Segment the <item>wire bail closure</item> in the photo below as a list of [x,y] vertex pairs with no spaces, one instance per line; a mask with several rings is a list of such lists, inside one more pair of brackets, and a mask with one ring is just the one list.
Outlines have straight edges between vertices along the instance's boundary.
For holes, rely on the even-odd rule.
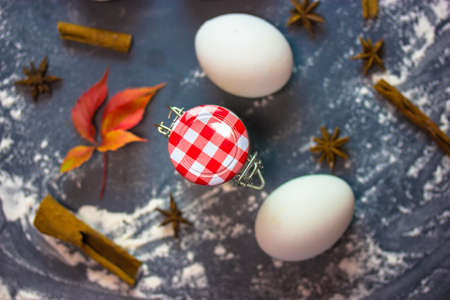
[[162,121],[158,124],[153,125],[157,128],[158,132],[167,137],[169,137],[169,136],[172,131],[177,120],[183,115],[184,109],[185,108],[180,108],[173,106],[167,106],[168,110],[169,108],[169,113],[168,118],[170,121],[173,112],[175,115],[174,119],[169,127],[165,125],[163,121]]
[[[234,182],[239,185],[257,190],[262,190],[265,185],[265,181],[261,171],[263,167],[261,160],[258,158],[258,154],[259,153],[255,152],[248,158],[246,163],[244,166],[242,171],[233,178]],[[257,175],[259,180],[258,186],[254,181],[254,176]]]
[[[263,167],[261,160],[258,158],[258,154],[259,153],[255,152],[248,157],[246,162],[242,169],[233,179],[234,183],[241,186],[251,188],[257,190],[262,190],[265,185],[265,181],[261,171]],[[162,121],[158,124],[154,124],[158,131],[158,132],[167,137],[170,135],[175,125],[178,120],[182,116],[184,112],[184,108],[180,108],[173,106],[167,106],[169,113],[168,117],[169,121],[174,113],[175,115],[169,127]],[[255,180],[255,175],[257,175],[257,180]],[[259,183],[256,181],[259,180]]]

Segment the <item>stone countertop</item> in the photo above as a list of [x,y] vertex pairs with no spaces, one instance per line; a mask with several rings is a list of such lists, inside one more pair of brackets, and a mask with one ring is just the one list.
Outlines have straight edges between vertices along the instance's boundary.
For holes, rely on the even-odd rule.
[[[118,1],[101,3],[90,1],[16,1],[0,0],[0,231],[0,299],[260,299],[444,299],[450,291],[450,161],[429,136],[414,126],[373,90],[372,85],[381,77],[394,85],[429,115],[446,133],[450,134],[450,46],[449,5],[447,1],[381,0],[379,18],[366,22],[362,21],[360,1],[323,1],[317,10],[327,21],[316,27],[314,38],[301,26],[285,27],[291,4],[287,1]],[[253,227],[258,208],[268,194],[285,181],[306,174],[330,173],[326,165],[319,165],[308,149],[322,124],[330,129],[338,127],[352,139],[345,147],[351,158],[348,162],[338,161],[334,174],[346,180],[353,189],[356,197],[355,215],[350,227],[334,247],[318,257],[303,262],[285,263],[268,257],[257,246]],[[167,153],[167,140],[155,131],[152,124],[166,119],[168,104],[187,108],[202,104],[217,104],[230,108],[242,118],[250,133],[253,147],[261,152],[267,184],[263,193],[227,184],[213,188],[191,185],[174,172]],[[239,98],[226,93],[214,86],[200,69],[195,56],[193,41],[197,29],[207,19],[229,12],[251,13],[270,21],[285,35],[293,50],[295,64],[293,76],[285,87],[274,95],[254,100]],[[169,83],[152,100],[142,121],[132,132],[150,140],[147,144],[136,143],[110,154],[108,183],[104,200],[98,200],[103,163],[98,152],[82,167],[65,175],[59,175],[59,167],[67,151],[82,142],[71,123],[70,112],[77,98],[101,77],[106,68],[110,69],[109,96],[128,87]],[[130,288],[71,246],[41,235],[31,224],[40,200],[48,193],[75,212],[78,216],[145,262],[137,286]],[[58,20],[133,34],[133,45],[128,55],[59,39],[56,27]],[[50,62],[49,73],[64,78],[63,82],[56,85],[51,96],[41,96],[35,104],[26,89],[15,88],[13,82],[22,76],[21,69],[32,60],[37,63],[47,54]],[[361,50],[358,38],[362,36],[385,40],[384,56],[387,72],[375,69],[367,76],[361,76],[362,62],[349,60]],[[169,191],[173,193],[176,201],[195,227],[182,227],[180,240],[173,239],[170,227],[158,227],[161,217],[154,212],[155,207],[167,207]]]

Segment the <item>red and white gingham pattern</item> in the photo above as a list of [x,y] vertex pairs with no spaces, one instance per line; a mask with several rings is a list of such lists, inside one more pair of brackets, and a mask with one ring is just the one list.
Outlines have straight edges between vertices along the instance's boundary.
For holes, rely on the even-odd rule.
[[249,149],[249,143],[247,131],[241,120],[233,113],[226,108],[214,105],[201,105],[193,108],[185,112],[176,122],[169,137],[169,142],[168,149],[172,163],[178,172],[184,177],[190,181],[199,184],[212,186],[226,182],[236,175],[240,170],[246,161]]

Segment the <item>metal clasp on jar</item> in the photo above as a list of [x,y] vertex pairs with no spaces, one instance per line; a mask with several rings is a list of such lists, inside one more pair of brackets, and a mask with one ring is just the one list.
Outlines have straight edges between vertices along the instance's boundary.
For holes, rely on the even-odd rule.
[[[238,185],[250,188],[257,190],[262,190],[265,185],[265,181],[261,171],[263,167],[261,160],[258,157],[258,153],[249,154],[246,162],[239,173],[235,175],[233,179],[234,183]],[[173,113],[175,116],[170,125],[171,126],[166,126],[162,120],[159,124],[154,124],[158,131],[160,133],[168,138],[170,135],[176,123],[182,116],[184,112],[184,108],[180,108],[172,106],[168,106],[169,112],[168,119],[170,120]],[[259,179],[259,183],[257,182]]]
[[176,114],[170,126],[166,126],[162,120],[159,124],[153,124],[157,128],[158,132],[167,137],[169,137],[169,136],[172,131],[177,120],[183,115],[184,109],[185,108],[180,108],[172,106],[167,106],[168,110],[169,108],[169,112],[168,119],[170,120],[172,116],[172,113]]
[[[242,186],[251,188],[257,190],[262,190],[265,185],[265,181],[262,175],[261,169],[263,168],[262,162],[258,157],[258,153],[256,152],[248,156],[246,164],[243,167],[241,172],[236,175],[233,179],[237,184]],[[258,186],[254,184],[254,178],[257,174],[260,182]]]

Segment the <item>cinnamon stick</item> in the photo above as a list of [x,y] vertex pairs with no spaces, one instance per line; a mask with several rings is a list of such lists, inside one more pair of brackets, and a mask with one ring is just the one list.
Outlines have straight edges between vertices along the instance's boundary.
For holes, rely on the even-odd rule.
[[89,27],[68,23],[59,21],[57,27],[59,32],[62,39],[70,40],[78,42],[111,49],[122,52],[128,52],[131,46],[132,36],[129,34],[111,31]]
[[376,90],[388,100],[405,116],[412,122],[429,133],[439,146],[450,156],[450,138],[423,112],[408,99],[403,95],[396,88],[392,86],[387,82],[381,78],[374,86],[375,90]]
[[42,200],[34,220],[34,225],[41,233],[52,236],[63,241],[76,246],[101,265],[109,270],[130,285],[133,286],[135,282],[141,262],[129,254],[125,250],[108,239],[103,235],[92,228],[80,220],[68,210],[57,202],[52,196],[48,195]]
[[362,0],[362,8],[363,18],[365,19],[374,18],[377,16],[378,12],[378,0]]

